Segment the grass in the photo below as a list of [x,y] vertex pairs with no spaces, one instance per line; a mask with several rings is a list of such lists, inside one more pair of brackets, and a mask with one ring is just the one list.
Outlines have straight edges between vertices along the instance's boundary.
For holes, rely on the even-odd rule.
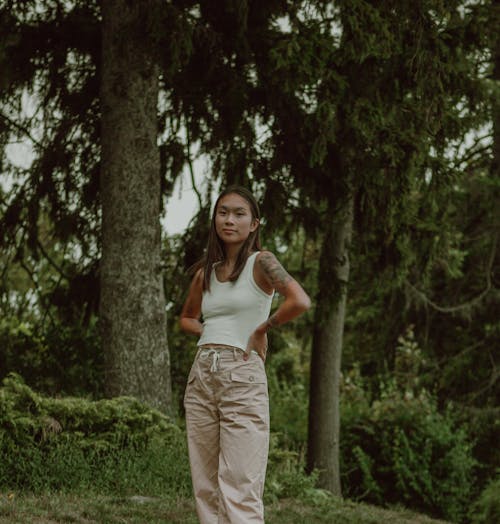
[[[158,523],[198,524],[193,501],[189,499],[134,497],[113,497],[96,494],[79,495],[59,493],[39,495],[5,493],[0,495],[0,524],[57,524],[62,523],[91,524],[154,524]],[[325,496],[320,499],[307,501],[286,499],[269,504],[266,508],[266,524],[353,524],[443,524],[444,522],[402,509],[387,510],[373,506],[345,501]]]

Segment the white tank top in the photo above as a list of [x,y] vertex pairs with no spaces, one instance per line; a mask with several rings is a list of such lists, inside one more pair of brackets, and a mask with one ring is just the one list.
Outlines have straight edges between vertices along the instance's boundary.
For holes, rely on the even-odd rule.
[[210,344],[220,344],[233,346],[246,351],[248,339],[258,325],[267,320],[270,312],[273,294],[269,295],[258,286],[253,277],[253,268],[258,251],[249,256],[242,272],[235,282],[220,282],[217,278],[214,266],[211,274],[210,285],[210,291],[203,291],[201,309],[203,317],[203,330],[197,345]]

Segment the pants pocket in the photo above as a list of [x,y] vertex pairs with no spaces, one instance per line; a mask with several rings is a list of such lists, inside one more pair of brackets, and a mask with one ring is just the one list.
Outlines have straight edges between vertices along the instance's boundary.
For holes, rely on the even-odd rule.
[[245,384],[267,384],[267,379],[265,375],[266,374],[251,368],[249,369],[242,369],[234,370],[230,372],[231,381],[233,382]]

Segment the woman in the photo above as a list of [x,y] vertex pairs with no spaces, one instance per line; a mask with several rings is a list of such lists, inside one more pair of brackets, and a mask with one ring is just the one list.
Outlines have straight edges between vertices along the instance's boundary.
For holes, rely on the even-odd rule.
[[[286,272],[271,252],[261,250],[259,238],[260,215],[257,202],[249,191],[241,187],[231,187],[222,192],[215,204],[206,256],[198,263],[180,319],[181,330],[199,337],[197,354],[189,375],[184,399],[190,464],[197,511],[201,523],[250,523],[265,522],[262,499],[269,444],[269,407],[265,363],[267,348],[267,331],[293,319],[310,307],[310,299],[299,284]],[[273,315],[268,317],[275,290],[285,299]]]

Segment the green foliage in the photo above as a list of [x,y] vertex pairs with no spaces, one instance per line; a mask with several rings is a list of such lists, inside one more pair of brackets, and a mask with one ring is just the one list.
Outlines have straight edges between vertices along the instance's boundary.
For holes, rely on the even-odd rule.
[[474,524],[492,524],[500,522],[500,477],[497,473],[497,478],[492,480],[486,487],[476,503],[473,507],[471,513],[471,519]]
[[125,397],[94,402],[80,398],[51,398],[41,396],[28,387],[19,376],[11,374],[3,382],[3,386],[0,390],[0,484],[2,488],[30,490],[34,492],[56,490],[75,491],[93,489],[110,493],[116,493],[145,490],[151,494],[161,494],[169,485],[176,484],[179,491],[186,494],[191,490],[184,433],[163,414],[147,407],[134,399]]
[[328,495],[316,487],[317,477],[316,471],[311,475],[305,474],[305,466],[303,458],[296,452],[283,447],[281,443],[281,435],[272,432],[270,442],[268,469],[266,478],[265,495],[265,501],[270,502],[285,498],[291,498],[312,501],[323,499]]
[[370,402],[365,398],[344,398],[342,405],[342,428],[341,451],[344,494],[350,497],[380,504],[393,504],[402,503],[414,509],[458,522],[466,516],[473,491],[473,474],[476,463],[472,455],[472,446],[464,430],[458,427],[450,410],[440,413],[435,400],[425,390],[415,397],[411,391],[398,389],[395,380],[389,380],[380,398]]
[[357,367],[345,382],[342,418],[343,437],[341,441],[345,489],[351,496],[381,504],[402,502],[412,508],[459,522],[466,516],[470,501],[474,494],[474,476],[477,463],[473,457],[471,441],[463,426],[458,425],[456,415],[449,409],[439,412],[435,398],[423,387],[419,372],[425,363],[422,351],[416,341],[412,325],[403,336],[399,337],[394,360],[394,374],[382,381],[380,396],[370,400],[365,391]]
[[10,372],[15,372],[22,376],[29,385],[37,390],[50,394],[77,395],[90,395],[97,397],[102,393],[104,376],[103,369],[103,356],[100,347],[97,323],[94,318],[86,328],[77,324],[66,324],[55,322],[42,327],[30,322],[4,316],[0,321],[0,380]]
[[[462,520],[467,514],[470,503],[476,497],[475,483],[480,470],[473,456],[472,433],[463,421],[459,422],[450,408],[440,412],[435,398],[424,388],[419,378],[421,367],[426,363],[411,328],[399,339],[395,353],[395,370],[391,378],[382,381],[379,394],[373,398],[367,388],[368,380],[361,376],[359,367],[355,366],[343,376],[341,404],[341,471],[344,496],[382,505],[401,504],[419,511],[457,521]],[[308,398],[306,374],[297,357],[298,348],[291,342],[275,354],[271,354],[267,366],[271,408],[271,424],[273,433],[268,484],[269,495],[289,491],[286,478],[290,477],[299,485],[304,482],[302,493],[308,492],[310,479],[303,479],[302,465],[307,434]],[[485,433],[481,443],[488,447],[495,446],[492,420],[481,419]],[[274,471],[281,471],[281,481],[275,484]]]
[[[338,3],[312,2],[313,8],[297,11],[299,3],[267,2],[234,10],[232,1],[215,9],[208,3],[179,2],[156,18],[144,12],[146,25],[160,42],[164,107],[159,119],[162,136],[162,182],[167,195],[187,158],[185,133],[214,159],[214,178],[247,180],[250,175],[263,184],[267,238],[285,251],[286,265],[313,296],[317,293],[318,238],[288,242],[291,228],[302,223],[308,232],[321,232],[333,214],[325,199],[339,205],[348,175],[355,186],[357,234],[353,237],[345,356],[348,367],[360,364],[365,383],[360,387],[357,372],[345,376],[342,442],[346,448],[345,487],[361,497],[384,501],[412,497],[427,508],[441,502],[427,493],[435,485],[438,465],[446,477],[457,461],[457,490],[464,489],[468,461],[464,436],[455,427],[449,411],[439,415],[435,401],[422,387],[437,389],[441,405],[451,398],[478,407],[498,405],[500,381],[494,381],[500,328],[496,312],[498,261],[496,254],[498,177],[491,159],[491,109],[498,97],[491,60],[496,23],[492,2],[366,2],[358,0]],[[98,1],[39,8],[32,2],[9,2],[0,9],[2,109],[1,147],[16,139],[34,144],[35,163],[24,173],[1,155],[2,172],[15,182],[0,198],[0,242],[5,252],[5,266],[29,268],[20,279],[7,271],[6,298],[30,288],[33,278],[45,290],[68,279],[68,252],[81,252],[85,261],[99,260],[99,122],[98,79],[100,18]],[[0,324],[0,371],[19,371],[30,385],[45,392],[95,395],[102,390],[101,356],[94,326],[89,332],[56,324],[40,333],[31,324],[2,317]],[[269,357],[272,422],[279,448],[292,449],[300,463],[306,432],[307,386],[303,376],[307,351],[279,352]],[[180,400],[193,353],[174,325],[187,284],[170,268],[198,257],[205,238],[202,216],[187,241],[167,246],[166,295],[172,301],[169,331],[174,387]],[[498,411],[478,409],[467,424],[478,460],[478,491],[498,463]],[[415,383],[416,352],[398,353],[396,339],[409,323],[415,324],[428,365],[425,380]],[[81,297],[68,285],[68,293],[58,303],[60,311],[80,311],[97,299],[94,292]],[[381,373],[395,368],[395,378],[374,401]],[[46,279],[28,256],[49,257],[51,270]],[[35,116],[21,110],[27,92],[41,104]],[[313,328],[306,316],[295,324],[306,342]],[[290,32],[273,21],[282,16],[290,23]],[[416,341],[407,336],[399,346],[412,349]],[[277,351],[286,337],[279,334],[271,347]],[[451,306],[452,315],[435,309],[437,304]],[[41,124],[45,131],[43,144],[35,141]],[[47,226],[57,250],[48,249]],[[276,462],[293,470],[293,459]],[[39,421],[32,422],[34,431],[43,436]],[[414,285],[426,295],[415,295],[408,284]],[[444,456],[430,465],[437,450]],[[461,495],[451,493],[449,506]]]
[[472,449],[474,458],[479,462],[475,472],[474,500],[490,481],[494,479],[500,467],[500,448],[497,443],[500,442],[500,407],[489,407],[487,405],[481,408],[474,408],[459,406],[455,407],[460,425],[466,430],[473,445]]
[[[191,497],[191,484],[185,432],[162,414],[130,398],[124,397],[94,402],[79,398],[52,398],[41,396],[28,387],[19,376],[11,374],[4,381],[0,393],[0,490],[20,490],[41,493],[54,491],[71,492],[97,492],[101,494],[122,495],[142,493],[153,496]],[[302,457],[296,452],[283,447],[280,435],[272,433],[271,439],[268,472],[266,483],[266,501],[292,497],[312,502],[325,500],[329,496],[315,488],[316,476],[305,475]]]
[[295,450],[299,452],[304,452],[307,438],[308,392],[302,380],[291,383],[278,379],[276,370],[272,369],[268,373],[268,378],[270,401],[271,429],[278,435],[279,439],[280,445],[287,449]]

